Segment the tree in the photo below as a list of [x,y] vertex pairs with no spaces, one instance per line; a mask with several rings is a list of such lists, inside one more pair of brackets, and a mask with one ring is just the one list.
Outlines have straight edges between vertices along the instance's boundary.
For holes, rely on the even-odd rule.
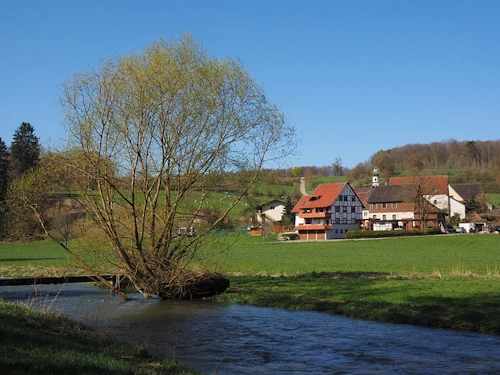
[[405,201],[412,202],[415,215],[420,221],[423,228],[427,228],[428,220],[431,215],[439,212],[439,209],[431,203],[437,198],[435,193],[436,189],[434,185],[433,177],[422,172],[421,174],[416,174],[409,177],[405,183],[403,193]]
[[406,168],[407,170],[410,175],[417,175],[421,174],[425,167],[425,165],[420,154],[415,153],[410,155],[410,156],[406,162]]
[[286,201],[283,209],[282,222],[285,228],[286,229],[290,229],[294,227],[295,223],[295,215],[292,211],[294,207],[294,205],[293,205],[290,197],[286,197]]
[[4,141],[0,137],[0,238],[4,237],[5,231],[6,205],[6,201],[9,183],[9,159],[10,155],[7,147]]
[[390,177],[390,176],[394,175],[395,169],[395,164],[392,156],[390,151],[378,151],[372,158],[372,167],[378,167],[380,171],[381,177],[385,179]]
[[342,165],[342,159],[339,157],[337,157],[334,162],[332,166],[332,171],[334,176],[343,176],[344,174],[344,168]]
[[301,167],[297,166],[296,166],[292,168],[291,173],[293,177],[298,177],[302,174],[302,170]]
[[38,165],[40,154],[40,149],[39,140],[34,131],[34,127],[29,123],[23,122],[16,130],[10,147],[11,159],[11,173],[12,179],[18,178],[28,171],[34,168]]
[[[75,74],[64,83],[61,103],[66,120],[69,148],[78,150],[86,158],[85,167],[70,164],[76,174],[86,174],[85,187],[91,179],[96,189],[80,188],[78,199],[107,241],[106,256],[114,271],[126,275],[137,289],[148,295],[169,298],[186,294],[197,277],[190,269],[206,254],[206,243],[215,237],[207,235],[222,222],[230,210],[243,199],[262,168],[285,159],[294,151],[294,129],[288,126],[282,112],[266,99],[263,89],[253,80],[239,61],[212,59],[190,36],[169,43],[163,40],[153,43],[145,51],[102,63],[94,69]],[[199,221],[200,213],[205,212],[216,191],[233,191],[231,203],[207,223]],[[53,238],[69,251],[73,251],[61,239]],[[54,237],[41,220],[47,234]],[[178,230],[193,227],[193,231]],[[99,246],[94,239],[92,247]]]

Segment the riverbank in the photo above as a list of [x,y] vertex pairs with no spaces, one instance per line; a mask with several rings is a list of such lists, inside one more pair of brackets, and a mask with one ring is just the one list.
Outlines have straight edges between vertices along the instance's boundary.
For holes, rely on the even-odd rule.
[[220,301],[297,310],[320,311],[337,314],[349,317],[388,323],[420,325],[425,326],[500,335],[500,296],[498,292],[499,281],[497,277],[491,278],[474,275],[450,277],[428,276],[393,276],[374,273],[313,273],[308,275],[269,277],[271,276],[234,276],[230,278],[231,288],[216,298]]
[[21,305],[4,302],[0,298],[0,366],[2,373],[13,375],[40,375],[47,374],[56,375],[60,374],[85,375],[110,375],[114,374],[153,375],[165,374],[174,375],[189,375],[196,374],[177,362],[153,357],[143,348],[117,341],[102,332],[74,322],[63,316],[46,310],[37,310]]

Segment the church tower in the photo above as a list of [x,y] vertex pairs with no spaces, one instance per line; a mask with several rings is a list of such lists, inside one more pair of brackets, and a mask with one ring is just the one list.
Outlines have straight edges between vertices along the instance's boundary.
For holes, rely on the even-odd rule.
[[372,181],[372,187],[380,186],[379,185],[379,170],[380,169],[376,168],[373,170]]

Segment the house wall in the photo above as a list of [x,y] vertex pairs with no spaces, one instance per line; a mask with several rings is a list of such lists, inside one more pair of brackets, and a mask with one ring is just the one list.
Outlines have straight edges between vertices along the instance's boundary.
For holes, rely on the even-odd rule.
[[369,216],[364,218],[364,229],[381,230],[392,230],[397,227],[401,227],[408,230],[413,227],[413,219],[414,215],[413,208],[414,207],[413,203],[407,202],[393,202],[389,203],[385,203],[385,209],[383,203],[371,204],[369,206]]
[[451,218],[456,212],[460,215],[460,219],[464,219],[466,216],[466,206],[462,202],[458,201],[453,198],[450,198],[450,209],[449,214]]
[[265,215],[265,218],[274,222],[282,220],[282,218],[285,207],[283,203],[276,201],[272,201],[274,202],[270,202],[263,205],[261,213],[262,214],[257,215],[257,221],[262,223],[262,219],[261,215]]
[[358,223],[356,224],[334,224],[334,226],[332,230],[327,230],[325,234],[327,239],[340,239],[345,238],[346,233],[350,230],[359,230],[360,228],[360,224]]
[[450,197],[451,197],[458,201],[464,201],[464,199],[450,184],[449,189],[449,193]]

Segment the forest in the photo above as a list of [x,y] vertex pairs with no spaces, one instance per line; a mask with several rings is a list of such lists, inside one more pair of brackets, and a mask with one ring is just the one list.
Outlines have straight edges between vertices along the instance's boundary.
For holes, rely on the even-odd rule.
[[373,169],[377,167],[380,171],[381,183],[387,182],[390,177],[410,174],[417,169],[421,173],[448,175],[451,183],[480,183],[484,193],[500,193],[500,140],[490,141],[459,141],[453,140],[423,144],[409,144],[375,152],[368,161],[360,162],[352,169],[342,167],[342,161],[339,157],[330,166],[304,166],[295,168],[295,173],[310,179],[314,177],[339,176],[346,176],[351,185],[358,187],[370,185]]

